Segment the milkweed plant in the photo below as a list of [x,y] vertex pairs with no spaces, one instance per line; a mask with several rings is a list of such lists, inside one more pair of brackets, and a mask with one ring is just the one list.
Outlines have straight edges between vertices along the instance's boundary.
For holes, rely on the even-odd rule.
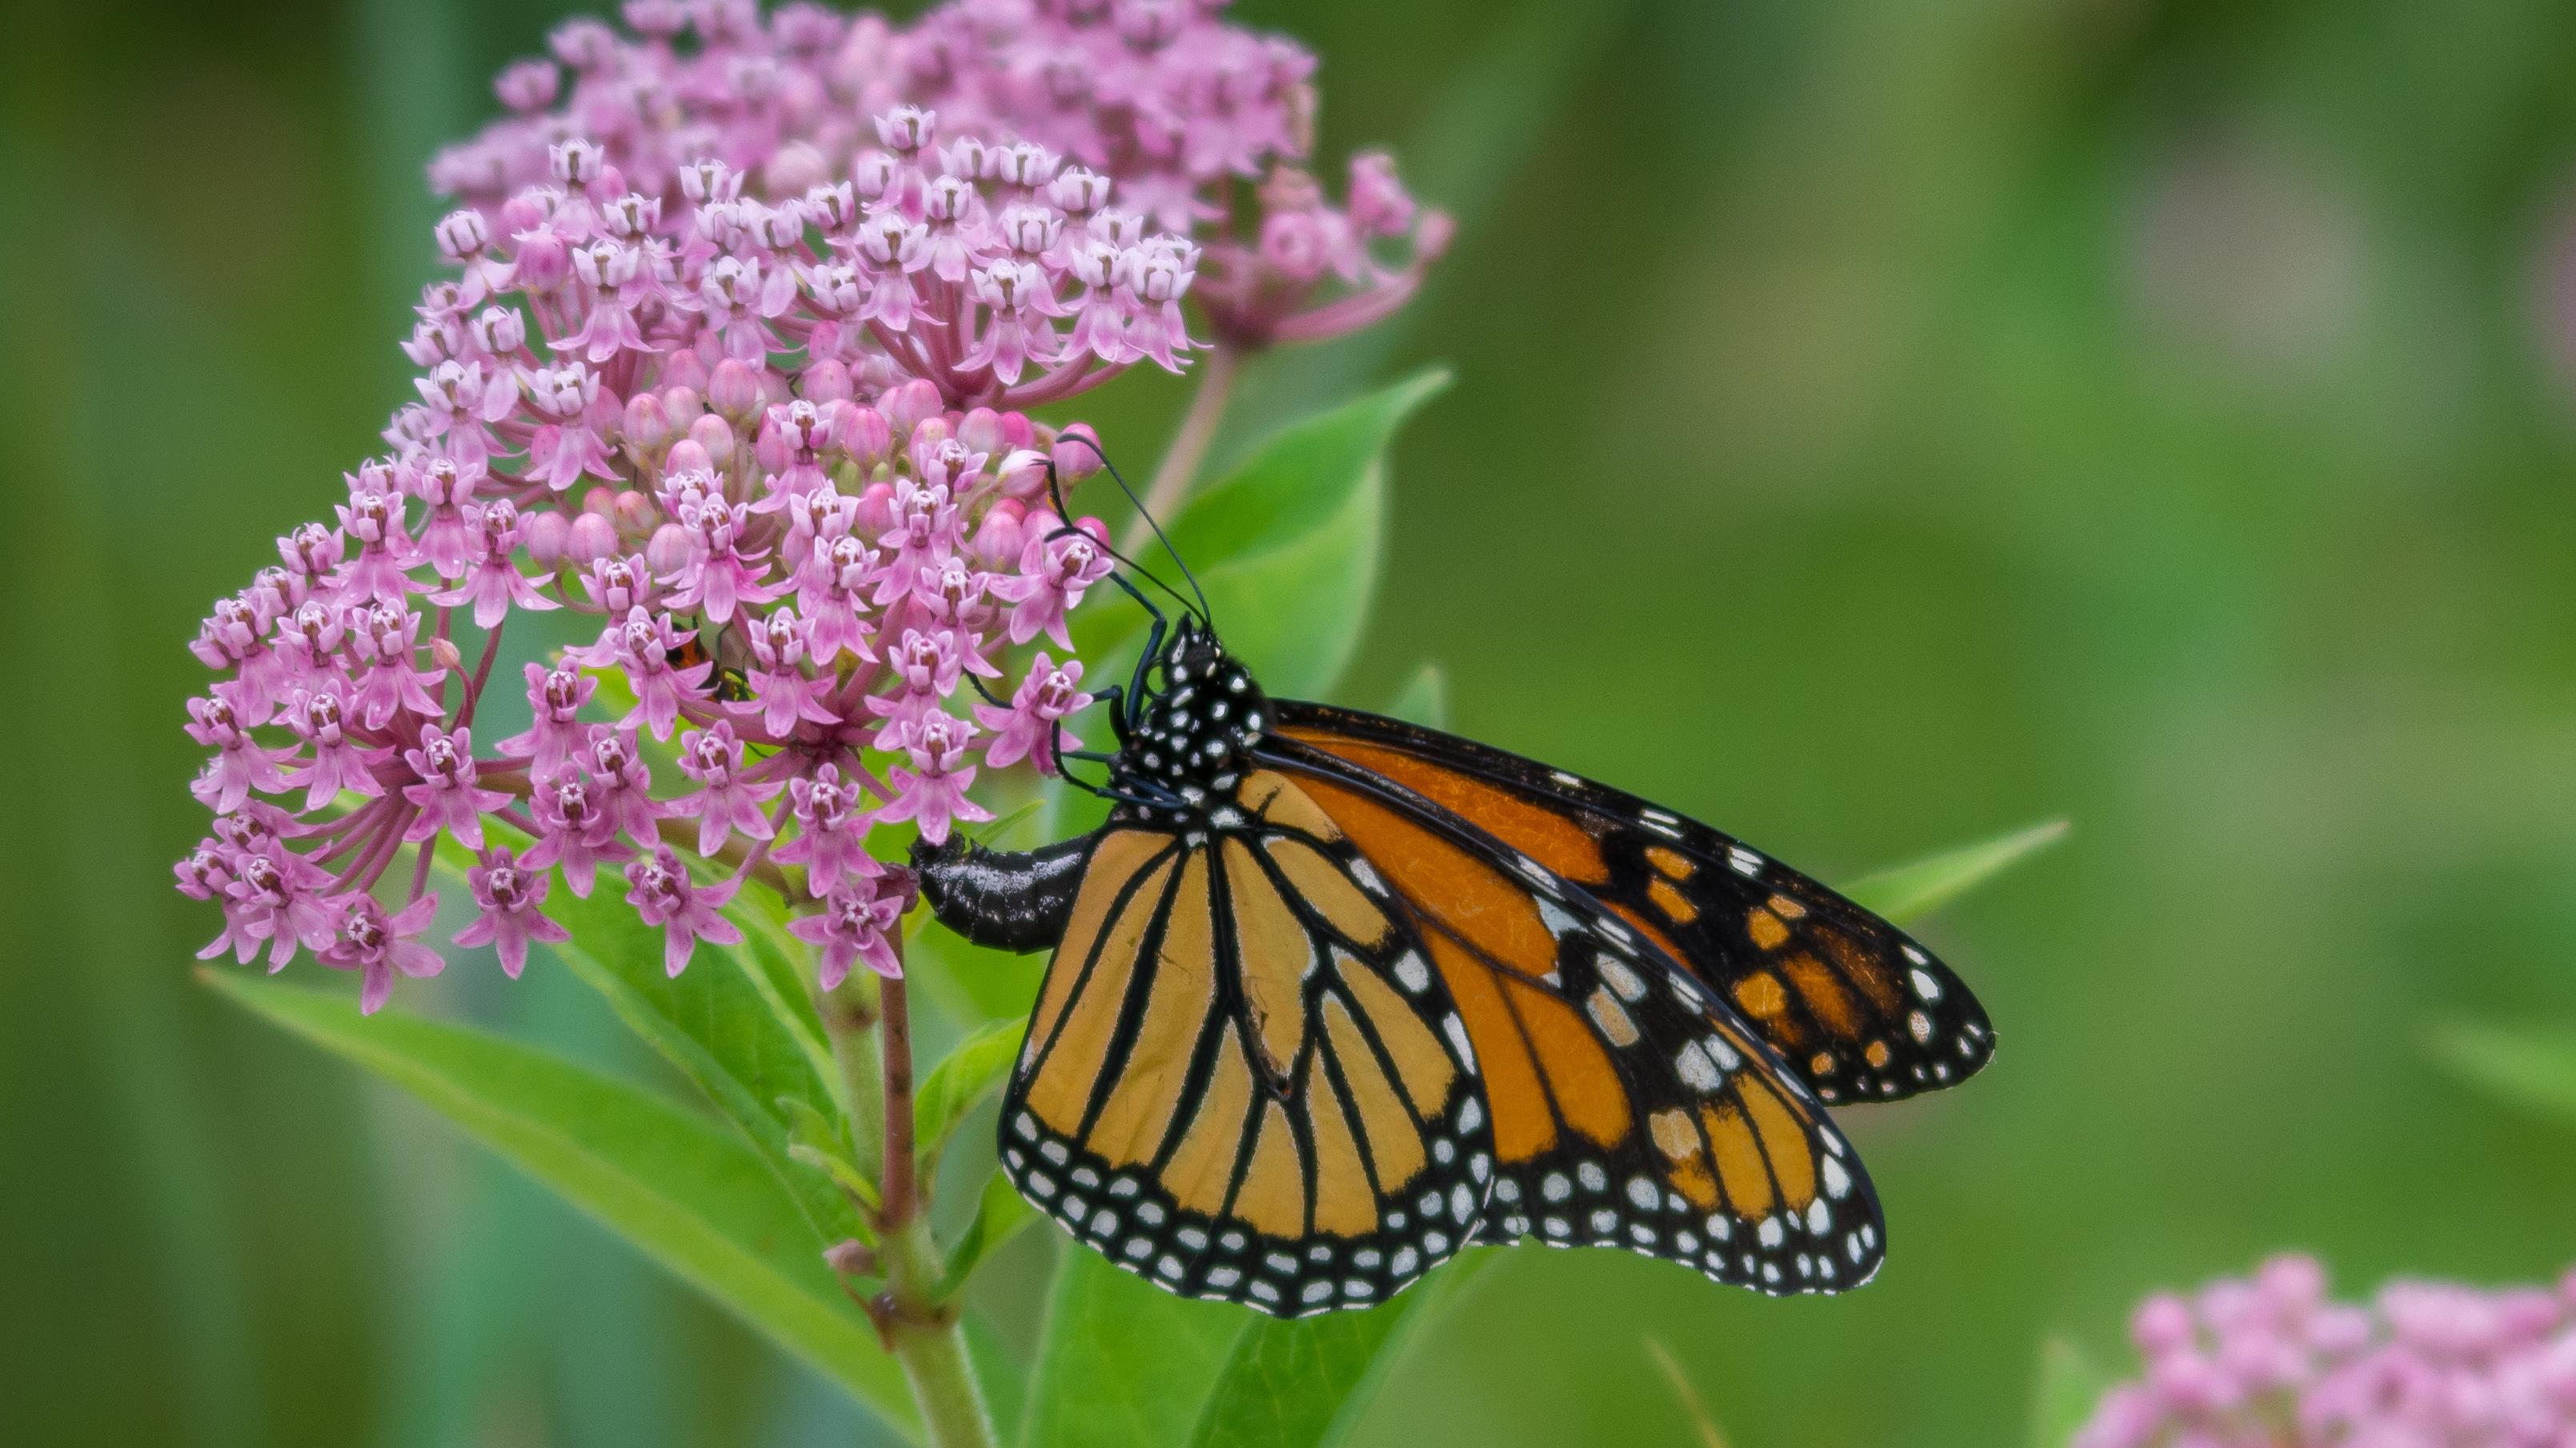
[[[1317,58],[1293,41],[1227,22],[1224,0],[954,0],[910,22],[747,0],[629,0],[618,23],[575,19],[494,82],[502,117],[430,162],[443,274],[424,286],[403,351],[417,371],[381,436],[236,595],[218,601],[190,647],[211,673],[184,726],[207,756],[191,787],[213,821],[176,876],[220,921],[201,955],[255,968],[207,978],[262,1015],[400,1085],[815,1369],[904,1437],[941,1446],[1029,1443],[1328,1443],[1346,1433],[1384,1361],[1483,1265],[1476,1253],[1372,1312],[1290,1323],[1166,1297],[1075,1250],[1061,1252],[1033,1361],[968,1347],[966,1288],[991,1251],[1034,1218],[996,1170],[933,1202],[948,1141],[1008,1073],[1034,982],[918,922],[907,848],[1028,818],[1072,827],[1058,748],[1080,743],[1098,681],[1133,665],[1140,612],[1114,594],[1125,445],[1082,422],[1085,396],[1138,368],[1190,379],[1190,402],[1140,497],[1227,612],[1230,637],[1285,694],[1323,694],[1363,622],[1383,517],[1384,452],[1438,374],[1402,381],[1285,428],[1212,483],[1199,477],[1250,356],[1375,326],[1404,308],[1451,242],[1451,219],[1414,199],[1387,153],[1363,149],[1328,179],[1314,163]],[[518,978],[535,949],[591,987],[697,1091],[695,1103],[405,1008],[399,989],[471,951]],[[2287,1365],[2221,1404],[2175,1344],[2212,1326],[2157,1306],[2151,1385],[2108,1398],[2085,1444],[2569,1442],[2566,1438],[2225,1437],[2255,1403],[2310,1403]],[[1883,914],[1919,913],[2056,835],[2046,828],[1944,855],[1851,887]],[[2563,1392],[2564,1321],[2514,1297],[2515,1376]],[[302,957],[356,977],[355,997],[262,980]],[[948,1049],[916,1072],[911,980],[944,984],[922,1026]],[[2313,1284],[2280,1267],[2256,1295],[2312,1302]],[[1398,710],[1438,713],[1429,687]]]

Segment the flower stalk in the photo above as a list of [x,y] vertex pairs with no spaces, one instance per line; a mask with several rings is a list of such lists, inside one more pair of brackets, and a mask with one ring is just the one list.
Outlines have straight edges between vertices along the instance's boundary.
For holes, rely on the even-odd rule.
[[1188,496],[1228,406],[1239,369],[1239,355],[1235,347],[1220,339],[1204,357],[1200,379],[1190,404],[1151,481],[1138,517],[1130,521],[1121,548],[1132,556],[1146,543],[1152,521],[1173,518]]
[[854,1160],[879,1162],[879,1201],[872,1215],[879,1242],[868,1264],[882,1277],[882,1290],[863,1301],[887,1349],[902,1364],[932,1448],[990,1448],[998,1441],[979,1385],[975,1379],[955,1303],[938,1295],[945,1262],[921,1208],[914,1129],[914,1067],[906,986],[900,971],[901,931],[890,932],[899,973],[882,977],[856,972],[822,1002],[826,1030],[850,1094],[850,1129]]

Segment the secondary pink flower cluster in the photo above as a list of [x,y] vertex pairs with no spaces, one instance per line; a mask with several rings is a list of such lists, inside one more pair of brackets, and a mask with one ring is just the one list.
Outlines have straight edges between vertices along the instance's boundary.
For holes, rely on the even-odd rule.
[[898,375],[930,379],[953,406],[1029,407],[1073,395],[1142,359],[1177,370],[1195,348],[1180,302],[1192,296],[1215,334],[1240,347],[1326,337],[1367,325],[1403,303],[1451,235],[1446,216],[1416,206],[1382,152],[1352,160],[1345,204],[1335,205],[1301,163],[1311,144],[1314,57],[1291,42],[1221,23],[1225,0],[958,0],[903,28],[798,3],[764,19],[750,0],[635,0],[623,9],[635,36],[576,20],[552,37],[557,64],[529,61],[501,76],[500,94],[517,112],[437,159],[433,181],[470,205],[441,230],[442,245],[476,278],[541,274],[585,322],[570,352],[596,367],[678,312],[704,316],[691,330],[707,363],[791,345],[842,361],[863,391]]
[[[865,848],[873,824],[911,822],[929,839],[990,815],[966,793],[980,772],[1023,766],[1051,774],[1060,722],[1089,703],[1066,614],[1112,570],[1100,523],[1053,512],[1050,475],[1068,486],[1100,466],[1087,432],[1038,425],[1022,409],[1079,393],[1143,359],[1177,371],[1197,349],[1184,299],[1232,346],[1324,335],[1369,322],[1411,293],[1447,225],[1409,200],[1382,157],[1361,157],[1338,207],[1298,167],[1313,103],[1306,52],[1219,22],[1205,0],[960,0],[905,28],[809,7],[640,0],[623,7],[632,34],[578,20],[497,83],[512,114],[434,164],[433,181],[465,201],[435,232],[457,275],[427,287],[408,342],[417,388],[333,512],[278,539],[279,560],[207,618],[193,650],[220,677],[189,706],[189,734],[212,754],[193,789],[218,818],[177,872],[183,892],[221,904],[225,928],[205,951],[282,966],[301,949],[364,975],[364,1008],[381,1006],[396,974],[433,974],[431,850],[444,837],[473,854],[465,945],[491,944],[515,976],[531,942],[564,938],[540,909],[556,881],[585,898],[609,875],[681,970],[699,941],[738,942],[723,909],[746,880],[763,878],[808,909],[790,927],[817,947],[827,987],[856,963],[895,970],[889,936],[910,894]],[[521,670],[532,723],[506,736],[477,722],[512,617],[558,609],[592,616],[585,642]],[[405,904],[379,903],[379,881],[408,864]]]
[[2488,1291],[2441,1282],[2393,1281],[2366,1307],[2329,1302],[2323,1269],[2306,1257],[2284,1256],[2267,1261],[2251,1280],[2220,1280],[2188,1298],[2163,1293],[2141,1304],[2130,1333],[2146,1364],[2143,1379],[2111,1389],[2073,1442],[2073,1448],[2576,1448],[2576,1272],[2552,1289],[2532,1287]]

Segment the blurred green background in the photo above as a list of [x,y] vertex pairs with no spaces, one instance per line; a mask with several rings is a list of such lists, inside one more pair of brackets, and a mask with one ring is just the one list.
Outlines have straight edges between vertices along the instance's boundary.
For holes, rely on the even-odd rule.
[[[2020,1437],[2040,1339],[2059,1332],[2114,1360],[2127,1304],[2286,1246],[2320,1251],[2348,1292],[2398,1272],[2537,1279],[2576,1258],[2576,1139],[2493,1107],[2428,1064],[2423,1033],[2444,1020],[2576,1021],[2576,490],[2575,9],[2542,0],[2155,3],[2151,0],[1257,0],[1241,18],[1294,31],[1322,55],[1327,152],[1386,139],[1465,226],[1433,288],[1387,332],[1263,366],[1231,437],[1427,359],[1460,376],[1402,442],[1384,602],[1344,698],[1375,703],[1427,659],[1449,668],[1458,727],[1696,812],[1830,879],[2059,814],[2071,841],[1929,924],[1999,1022],[2001,1059],[1966,1091],[1849,1117],[1893,1221],[1889,1269],[1856,1297],[1769,1303],[1621,1253],[1517,1253],[1399,1374],[1367,1420],[1366,1442],[1690,1443],[1693,1430],[1644,1342],[1670,1350],[1735,1448],[1832,1442],[1983,1445]],[[292,523],[321,513],[405,386],[396,340],[432,260],[420,163],[490,113],[485,77],[540,44],[557,8],[462,0],[212,7],[124,2],[23,8],[0,55],[0,380],[7,384],[7,932],[0,967],[0,1417],[12,1442],[329,1445],[836,1444],[863,1431],[829,1390],[401,1100],[207,995],[185,969],[215,918],[169,890],[168,865],[201,831],[180,701],[204,677],[183,644]],[[636,1064],[597,1002],[542,964],[519,986],[464,969],[421,998],[599,1060]],[[1089,408],[1116,451],[1150,458],[1184,394],[1148,380]],[[1032,1233],[993,1290],[1024,1305],[1046,1249]]]

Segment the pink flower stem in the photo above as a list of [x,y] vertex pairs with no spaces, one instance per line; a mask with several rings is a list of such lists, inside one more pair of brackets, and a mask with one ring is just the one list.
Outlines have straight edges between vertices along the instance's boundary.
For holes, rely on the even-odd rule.
[[416,861],[408,899],[416,901],[425,893],[433,861],[437,835],[433,835],[428,839],[419,842],[416,848]]
[[448,727],[451,732],[471,724],[474,712],[497,657],[499,643],[507,622],[506,618],[496,622],[487,633],[486,645],[481,658],[467,687],[467,692],[454,720]]
[[1206,355],[1199,387],[1145,495],[1142,513],[1130,522],[1120,543],[1123,552],[1137,553],[1152,535],[1147,520],[1169,521],[1188,494],[1199,468],[1224,416],[1238,369],[1238,355],[1231,345],[1219,340]]

